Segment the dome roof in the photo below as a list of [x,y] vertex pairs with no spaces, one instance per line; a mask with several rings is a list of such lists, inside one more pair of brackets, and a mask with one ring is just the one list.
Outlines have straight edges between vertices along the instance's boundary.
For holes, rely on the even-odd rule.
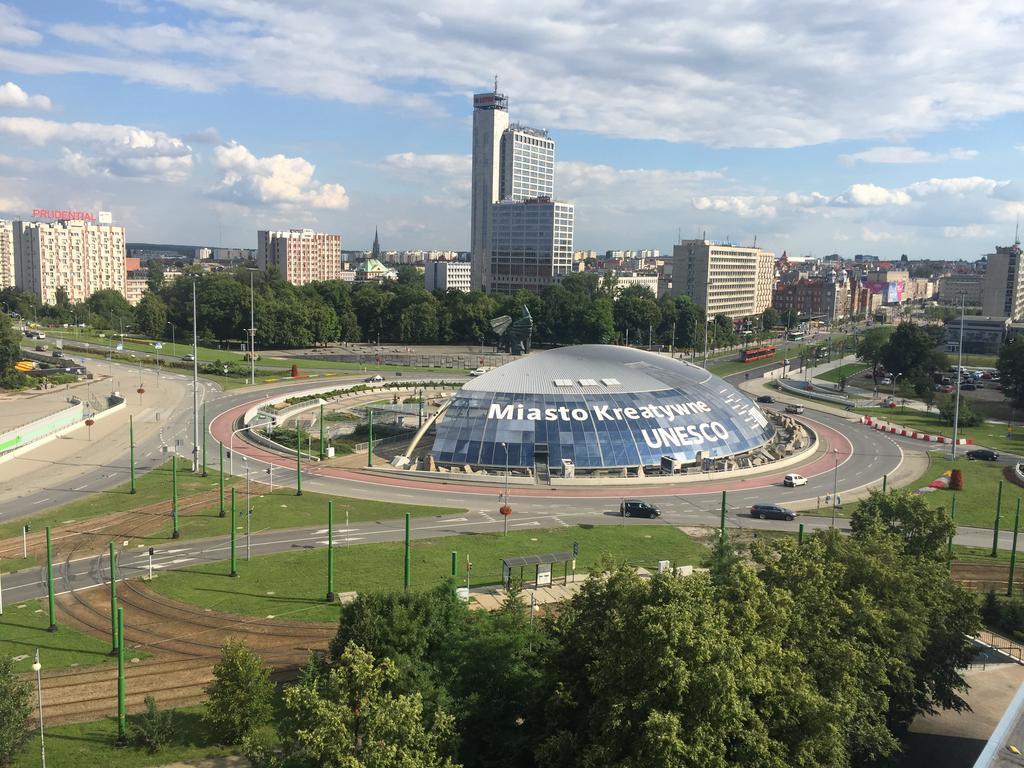
[[743,453],[771,440],[775,429],[749,397],[722,379],[684,361],[645,351],[611,345],[583,345],[532,353],[471,380],[458,391],[438,425],[433,450],[434,459],[442,464],[530,467],[541,461],[558,468],[566,458],[578,467],[594,469],[660,465],[663,455],[685,463]]

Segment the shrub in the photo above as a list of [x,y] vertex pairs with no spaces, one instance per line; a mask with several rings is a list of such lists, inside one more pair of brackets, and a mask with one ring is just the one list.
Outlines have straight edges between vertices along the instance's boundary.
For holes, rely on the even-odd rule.
[[31,712],[31,686],[15,676],[13,662],[9,656],[3,653],[0,657],[0,766],[9,766],[28,736],[28,719]]
[[144,700],[146,708],[146,712],[132,718],[129,724],[128,735],[130,742],[137,746],[144,748],[150,754],[155,753],[170,742],[173,736],[173,714],[169,711],[159,711],[153,696],[146,696]]
[[209,698],[206,704],[206,718],[222,742],[232,744],[240,742],[256,728],[266,722],[270,718],[273,689],[268,670],[258,655],[241,641],[229,640],[222,650],[222,657],[214,669],[214,681],[208,689]]
[[949,489],[955,491],[959,491],[963,490],[963,477],[962,470],[958,469],[953,469],[951,472]]

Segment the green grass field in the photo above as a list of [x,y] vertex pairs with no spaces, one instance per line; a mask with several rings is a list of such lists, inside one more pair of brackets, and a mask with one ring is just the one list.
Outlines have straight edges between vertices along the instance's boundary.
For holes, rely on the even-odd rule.
[[[120,768],[143,768],[209,757],[238,754],[240,748],[216,744],[217,735],[211,731],[202,718],[203,706],[173,710],[173,743],[153,754],[134,746],[116,747],[117,719],[111,718],[86,723],[52,726],[45,728],[46,755],[51,766],[116,766]],[[12,764],[13,768],[37,768],[40,763],[40,747],[38,729],[34,728],[32,734]],[[155,697],[159,708],[160,698],[158,693]]]
[[[1013,426],[1012,437],[1008,437],[1006,424],[991,423],[987,422],[975,427],[960,427],[958,437],[971,439],[976,446],[982,446],[1009,453],[1024,453],[1024,424]],[[952,428],[938,414],[908,409],[863,408],[855,410],[858,413],[871,416],[927,433],[952,437]],[[963,447],[967,451],[973,446]]]
[[[55,633],[48,632],[49,622],[46,600],[30,600],[4,605],[4,613],[0,618],[0,655],[14,657],[25,657],[15,662],[15,671],[20,672],[30,672],[35,650],[39,648],[41,665],[47,670],[63,669],[73,666],[91,666],[101,664],[116,664],[116,658],[110,655],[111,645],[109,641],[81,633],[60,624],[60,613],[56,614],[59,630]],[[150,654],[134,651],[126,654],[126,658],[148,658]]]
[[937,490],[923,496],[930,508],[944,508],[947,512],[951,511],[953,496],[957,498],[956,517],[957,525],[992,529],[994,523],[999,481],[1003,480],[1001,527],[1011,526],[1017,498],[1024,497],[1024,489],[1003,479],[1002,465],[994,462],[974,461],[963,459],[952,462],[932,454],[928,470],[906,488],[911,491],[924,486],[942,475],[947,469],[958,468],[964,473],[964,490],[960,492]]
[[839,383],[843,379],[850,379],[867,368],[863,363],[850,363],[839,366],[816,376],[815,378],[835,383]]
[[728,360],[721,362],[709,363],[708,368],[709,372],[721,377],[752,370],[772,363],[781,363],[785,356],[785,351],[778,351],[769,357],[756,361],[745,363],[737,359],[740,354],[736,351]]
[[[630,526],[604,525],[518,531],[507,534],[470,534],[412,541],[411,566],[412,589],[427,589],[444,581],[450,574],[451,551],[458,551],[458,583],[465,584],[467,555],[473,563],[470,581],[472,586],[501,583],[501,557],[571,550],[574,541],[581,545],[576,570],[589,573],[606,561],[656,568],[658,560],[667,559],[679,564],[698,564],[707,550],[674,527],[662,526]],[[306,621],[336,621],[339,607],[324,603],[326,591],[326,552],[325,548],[258,557],[249,562],[238,560],[239,578],[228,578],[228,563],[201,566],[162,574],[151,583],[155,590],[167,596],[209,609]],[[402,542],[345,546],[342,540],[335,547],[335,592],[361,592],[402,589],[404,559]],[[563,568],[554,565],[553,576],[559,576]]]

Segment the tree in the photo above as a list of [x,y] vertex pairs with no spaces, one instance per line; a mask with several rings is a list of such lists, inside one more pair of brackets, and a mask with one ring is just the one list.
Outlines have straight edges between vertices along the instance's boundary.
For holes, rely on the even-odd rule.
[[641,344],[648,338],[654,327],[659,324],[661,317],[660,309],[656,297],[646,286],[634,285],[620,289],[614,302],[613,317],[615,328],[632,338],[635,344]]
[[1001,346],[997,363],[997,369],[1006,394],[1013,402],[1015,408],[1024,407],[1024,341],[1019,337],[1015,337]]
[[943,508],[930,508],[922,496],[903,490],[894,490],[888,493],[872,490],[867,498],[859,502],[850,519],[851,529],[856,536],[875,535],[882,533],[894,535],[902,542],[905,553],[915,556],[945,561],[948,540],[955,532],[956,526]]
[[782,324],[782,317],[778,310],[772,307],[768,307],[763,312],[761,316],[761,326],[762,330],[768,331]]
[[945,368],[945,355],[935,351],[935,344],[930,336],[917,324],[909,322],[901,322],[889,338],[881,352],[881,360],[888,372],[901,374],[908,378],[917,375],[929,376],[933,370]]
[[13,661],[8,654],[0,654],[0,766],[7,766],[11,764],[27,738],[29,733],[28,720],[31,710],[31,686],[15,674]]
[[209,697],[206,703],[205,718],[224,743],[231,744],[239,743],[250,733],[269,719],[271,712],[271,702],[274,690],[269,671],[258,655],[242,642],[231,639],[223,646],[221,659],[213,669],[214,680],[207,690]]
[[147,337],[158,339],[162,337],[167,323],[167,309],[166,305],[157,293],[146,292],[135,309],[135,325],[138,331]]
[[873,372],[876,372],[881,362],[891,329],[883,327],[875,327],[867,330],[860,338],[857,349],[858,358],[872,367]]
[[953,426],[955,422],[960,427],[968,427],[979,426],[983,421],[983,417],[973,409],[969,400],[961,394],[959,405],[959,412],[957,412],[956,400],[954,395],[943,395],[937,398],[939,413],[948,426]]
[[337,316],[331,308],[324,304],[318,303],[310,308],[309,314],[310,332],[315,345],[325,345],[340,338],[341,331]]
[[20,339],[21,335],[12,325],[7,315],[0,313],[0,388],[14,388],[22,385],[26,377],[15,368],[16,364],[21,358]]
[[326,768],[457,768],[445,751],[453,731],[452,717],[442,710],[436,712],[430,729],[424,722],[422,700],[420,694],[394,695],[387,690],[398,675],[394,664],[386,658],[377,662],[372,654],[353,643],[348,645],[338,658],[336,666],[324,671],[308,666],[298,684],[289,687],[284,694],[284,713],[278,725],[285,759],[304,765],[314,765]]
[[162,262],[158,259],[151,259],[147,264],[147,292],[155,294],[159,293],[164,285],[164,267]]
[[92,316],[91,325],[112,330],[119,330],[122,323],[130,324],[133,317],[133,308],[119,291],[111,289],[105,289],[92,293],[85,301],[85,307]]

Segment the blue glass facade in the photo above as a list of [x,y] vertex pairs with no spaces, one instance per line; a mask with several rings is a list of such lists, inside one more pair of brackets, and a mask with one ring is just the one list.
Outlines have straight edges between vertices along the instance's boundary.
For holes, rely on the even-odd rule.
[[548,467],[560,469],[563,458],[571,460],[579,470],[660,465],[663,455],[691,464],[699,458],[719,458],[751,450],[769,441],[775,429],[750,399],[721,380],[710,376],[703,382],[688,381],[685,390],[676,387],[644,392],[611,391],[598,385],[584,391],[525,394],[464,390],[458,392],[437,427],[432,454],[439,464],[502,467],[508,466],[529,469],[546,452]]

